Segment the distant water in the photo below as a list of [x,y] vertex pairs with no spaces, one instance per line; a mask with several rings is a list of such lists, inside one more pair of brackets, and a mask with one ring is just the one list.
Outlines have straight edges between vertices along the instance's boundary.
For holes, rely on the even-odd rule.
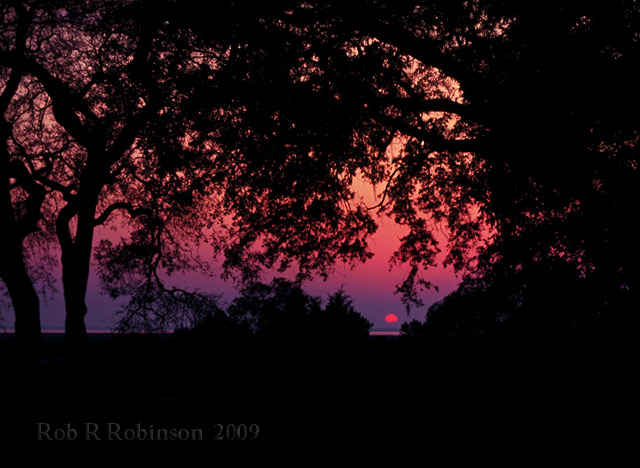
[[371,336],[400,336],[401,332],[397,330],[371,330],[369,334]]
[[[370,336],[400,336],[401,332],[398,330],[377,330],[375,329],[370,331]],[[108,334],[113,333],[113,330],[109,329],[88,329],[86,333],[93,334]],[[43,329],[42,332],[44,334],[63,334],[65,329]],[[13,329],[6,328],[5,330],[0,329],[0,333],[14,333]]]

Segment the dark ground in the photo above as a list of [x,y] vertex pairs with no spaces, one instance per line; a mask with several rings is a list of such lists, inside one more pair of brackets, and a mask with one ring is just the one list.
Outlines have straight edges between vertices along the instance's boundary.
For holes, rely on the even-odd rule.
[[[622,445],[631,433],[620,424],[626,420],[637,426],[629,401],[636,401],[635,368],[621,369],[598,347],[512,343],[460,342],[452,341],[435,343],[403,338],[373,337],[356,345],[293,343],[242,343],[213,347],[193,355],[193,349],[166,336],[133,336],[91,335],[88,361],[79,367],[68,367],[61,359],[62,335],[46,334],[44,364],[10,361],[12,335],[0,335],[0,358],[2,419],[0,425],[2,442],[29,442],[37,440],[37,422],[47,422],[52,428],[81,427],[86,423],[117,423],[125,429],[139,423],[144,427],[202,429],[210,448],[226,446],[247,450],[277,446],[285,449],[302,445],[325,451],[344,444],[370,451],[407,450],[426,451],[454,447],[465,452],[519,447],[522,454],[543,450],[589,450],[602,445],[603,429]],[[254,440],[211,440],[227,425],[259,425],[259,436]],[[609,390],[602,394],[603,382]]]

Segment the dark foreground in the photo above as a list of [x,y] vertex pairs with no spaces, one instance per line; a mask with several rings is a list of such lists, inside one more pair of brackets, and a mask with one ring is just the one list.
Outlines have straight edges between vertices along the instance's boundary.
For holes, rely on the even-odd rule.
[[[552,354],[547,344],[431,343],[414,339],[375,337],[357,344],[288,342],[227,344],[205,350],[177,342],[169,336],[133,336],[91,335],[90,353],[84,365],[70,367],[59,358],[62,348],[62,335],[46,335],[44,364],[9,361],[11,336],[0,334],[0,352],[2,380],[2,441],[41,443],[36,439],[65,439],[74,444],[87,440],[151,439],[151,431],[158,438],[193,438],[213,448],[228,447],[249,450],[266,447],[291,448],[304,445],[330,451],[343,444],[371,451],[415,450],[425,452],[451,446],[463,451],[521,447],[528,454],[534,445],[540,450],[590,450],[601,442],[602,427],[622,445],[626,438],[619,417],[630,418],[633,413],[625,398],[636,394],[635,370],[612,366],[602,348],[555,346]],[[610,389],[606,394],[596,389],[604,382]]]

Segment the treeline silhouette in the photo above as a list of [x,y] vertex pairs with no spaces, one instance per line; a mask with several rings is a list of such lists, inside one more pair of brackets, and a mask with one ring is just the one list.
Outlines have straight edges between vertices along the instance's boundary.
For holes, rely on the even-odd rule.
[[372,323],[355,310],[349,297],[342,289],[331,294],[324,307],[320,298],[308,295],[297,282],[276,277],[270,284],[255,282],[242,289],[238,297],[229,304],[226,309],[218,308],[210,311],[191,327],[174,330],[173,337],[176,346],[192,358],[205,355],[215,356],[225,349],[233,349],[238,353],[254,352],[261,347],[279,346],[286,347],[295,353],[304,348],[308,351],[321,352],[349,346],[363,346],[368,338]]

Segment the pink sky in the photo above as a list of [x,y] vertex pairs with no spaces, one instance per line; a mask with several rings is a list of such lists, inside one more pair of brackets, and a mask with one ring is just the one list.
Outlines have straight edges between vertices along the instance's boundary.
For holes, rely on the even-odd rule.
[[[423,320],[429,305],[439,300],[455,288],[459,282],[451,269],[439,267],[424,273],[424,277],[438,286],[440,291],[431,290],[423,292],[422,297],[425,307],[412,309],[411,315],[407,316],[404,305],[400,302],[400,296],[394,294],[395,286],[406,277],[408,270],[407,266],[395,267],[389,272],[389,258],[398,245],[402,230],[390,220],[383,219],[379,229],[370,242],[374,257],[364,264],[356,266],[353,270],[339,269],[325,282],[317,281],[310,285],[307,292],[325,297],[343,285],[346,293],[350,295],[356,309],[374,324],[374,329],[399,329],[402,323],[414,318]],[[385,323],[385,316],[390,313],[398,315],[399,321],[394,324]]]

